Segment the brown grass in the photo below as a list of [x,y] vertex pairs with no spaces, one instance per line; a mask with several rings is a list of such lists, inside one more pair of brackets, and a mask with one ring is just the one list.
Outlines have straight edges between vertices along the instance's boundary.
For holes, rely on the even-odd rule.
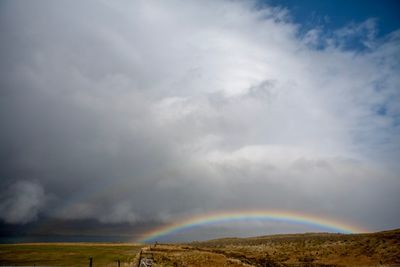
[[89,257],[93,257],[93,266],[115,266],[118,259],[120,260],[122,266],[130,266],[135,259],[136,254],[142,247],[136,244],[116,243],[32,243],[26,244],[0,244],[0,265],[29,266],[88,266],[89,261]]
[[350,235],[340,234],[312,234],[278,235],[249,238],[235,238],[212,240],[207,242],[193,243],[191,245],[199,249],[208,250],[244,260],[256,266],[262,266],[267,264],[279,266],[367,266],[390,265],[400,265],[400,230],[389,231],[369,234],[354,234]]
[[[205,266],[218,267],[222,266],[233,267],[245,266],[272,267],[312,267],[345,266],[400,266],[400,229],[391,231],[367,234],[355,234],[349,235],[324,233],[310,234],[277,235],[247,238],[228,238],[185,244],[159,244],[155,247],[147,246],[144,251],[153,255],[154,261],[154,267],[164,266],[169,267],[198,267]],[[116,262],[119,258],[122,266],[135,266],[135,261],[144,245],[120,243],[35,243],[31,244],[0,245],[0,265],[14,265],[77,266],[88,266],[88,260],[90,256],[94,259],[93,266],[117,266]]]
[[238,267],[249,266],[236,259],[230,258],[223,254],[210,251],[203,251],[190,246],[172,245],[159,245],[155,248],[151,248],[150,250],[153,254],[155,264],[152,266],[157,267],[182,267],[180,266],[191,267],[205,266],[216,267],[224,266],[231,267]]

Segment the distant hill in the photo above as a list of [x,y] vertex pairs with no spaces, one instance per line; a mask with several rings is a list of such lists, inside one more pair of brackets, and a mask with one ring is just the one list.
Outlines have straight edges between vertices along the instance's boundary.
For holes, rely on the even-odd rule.
[[370,266],[386,265],[393,266],[400,266],[400,229],[394,230],[362,234],[344,234],[322,233],[289,234],[264,236],[244,238],[224,238],[200,242],[189,243],[192,247],[217,253],[223,254],[228,257],[237,259],[249,264],[256,266]]

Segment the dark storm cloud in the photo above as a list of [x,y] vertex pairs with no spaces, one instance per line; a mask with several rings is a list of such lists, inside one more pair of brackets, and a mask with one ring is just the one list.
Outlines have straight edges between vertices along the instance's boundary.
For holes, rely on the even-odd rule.
[[36,219],[37,214],[44,202],[45,201],[43,189],[38,185],[34,183],[25,181],[19,181],[13,184],[4,191],[2,193],[2,197],[0,205],[0,211],[1,217],[5,222],[10,223],[25,223]]
[[[49,218],[95,220],[101,223],[138,223],[148,221],[170,221],[180,216],[226,209],[277,209],[294,210],[338,218],[374,229],[381,229],[398,226],[399,180],[396,159],[399,155],[399,33],[394,33],[383,42],[373,39],[374,24],[369,21],[367,27],[359,26],[366,34],[371,51],[362,53],[341,50],[341,39],[325,40],[326,50],[314,50],[315,42],[321,41],[318,31],[309,32],[302,40],[297,37],[296,27],[285,20],[286,11],[267,8],[258,11],[250,3],[225,1],[185,2],[173,1],[167,4],[161,1],[109,2],[40,1],[32,2],[9,1],[2,3],[0,24],[3,40],[0,44],[1,61],[0,123],[1,196],[0,217],[6,223],[25,223],[36,219],[38,215]],[[360,34],[357,27],[341,29],[336,37]]]

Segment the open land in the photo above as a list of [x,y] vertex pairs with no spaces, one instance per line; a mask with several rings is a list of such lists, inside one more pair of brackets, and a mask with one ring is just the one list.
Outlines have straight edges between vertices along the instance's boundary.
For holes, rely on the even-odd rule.
[[138,253],[143,245],[123,243],[26,243],[24,244],[0,244],[0,265],[31,266],[89,266],[89,258],[92,257],[93,262],[93,266],[117,266],[118,258],[122,266],[132,266]]
[[158,244],[149,245],[114,243],[72,243],[12,244],[0,244],[0,265],[10,265],[83,266],[88,266],[88,258],[93,256],[93,266],[117,266],[118,258],[122,266],[136,266],[140,256],[139,252],[142,251],[142,257],[151,257],[154,261],[153,267],[164,266],[188,266],[192,267],[203,266],[286,266],[290,267],[311,266],[400,266],[400,229],[396,230],[364,234],[343,234],[321,233],[274,235],[248,238],[228,238],[218,239],[202,242],[193,242],[185,244]]

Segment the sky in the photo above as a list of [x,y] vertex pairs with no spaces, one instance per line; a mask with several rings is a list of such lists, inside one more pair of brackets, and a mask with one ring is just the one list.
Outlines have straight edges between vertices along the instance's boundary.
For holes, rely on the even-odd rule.
[[[277,210],[328,218],[375,231],[400,228],[400,32],[399,5],[397,1],[239,1],[218,0],[122,1],[17,1],[0,1],[1,56],[0,69],[0,234],[4,235],[13,231],[46,234],[105,234],[139,236],[146,230],[202,214],[238,210]],[[200,227],[176,236],[170,236],[168,240],[190,240],[207,238],[325,230],[313,226],[273,221],[246,221]]]

